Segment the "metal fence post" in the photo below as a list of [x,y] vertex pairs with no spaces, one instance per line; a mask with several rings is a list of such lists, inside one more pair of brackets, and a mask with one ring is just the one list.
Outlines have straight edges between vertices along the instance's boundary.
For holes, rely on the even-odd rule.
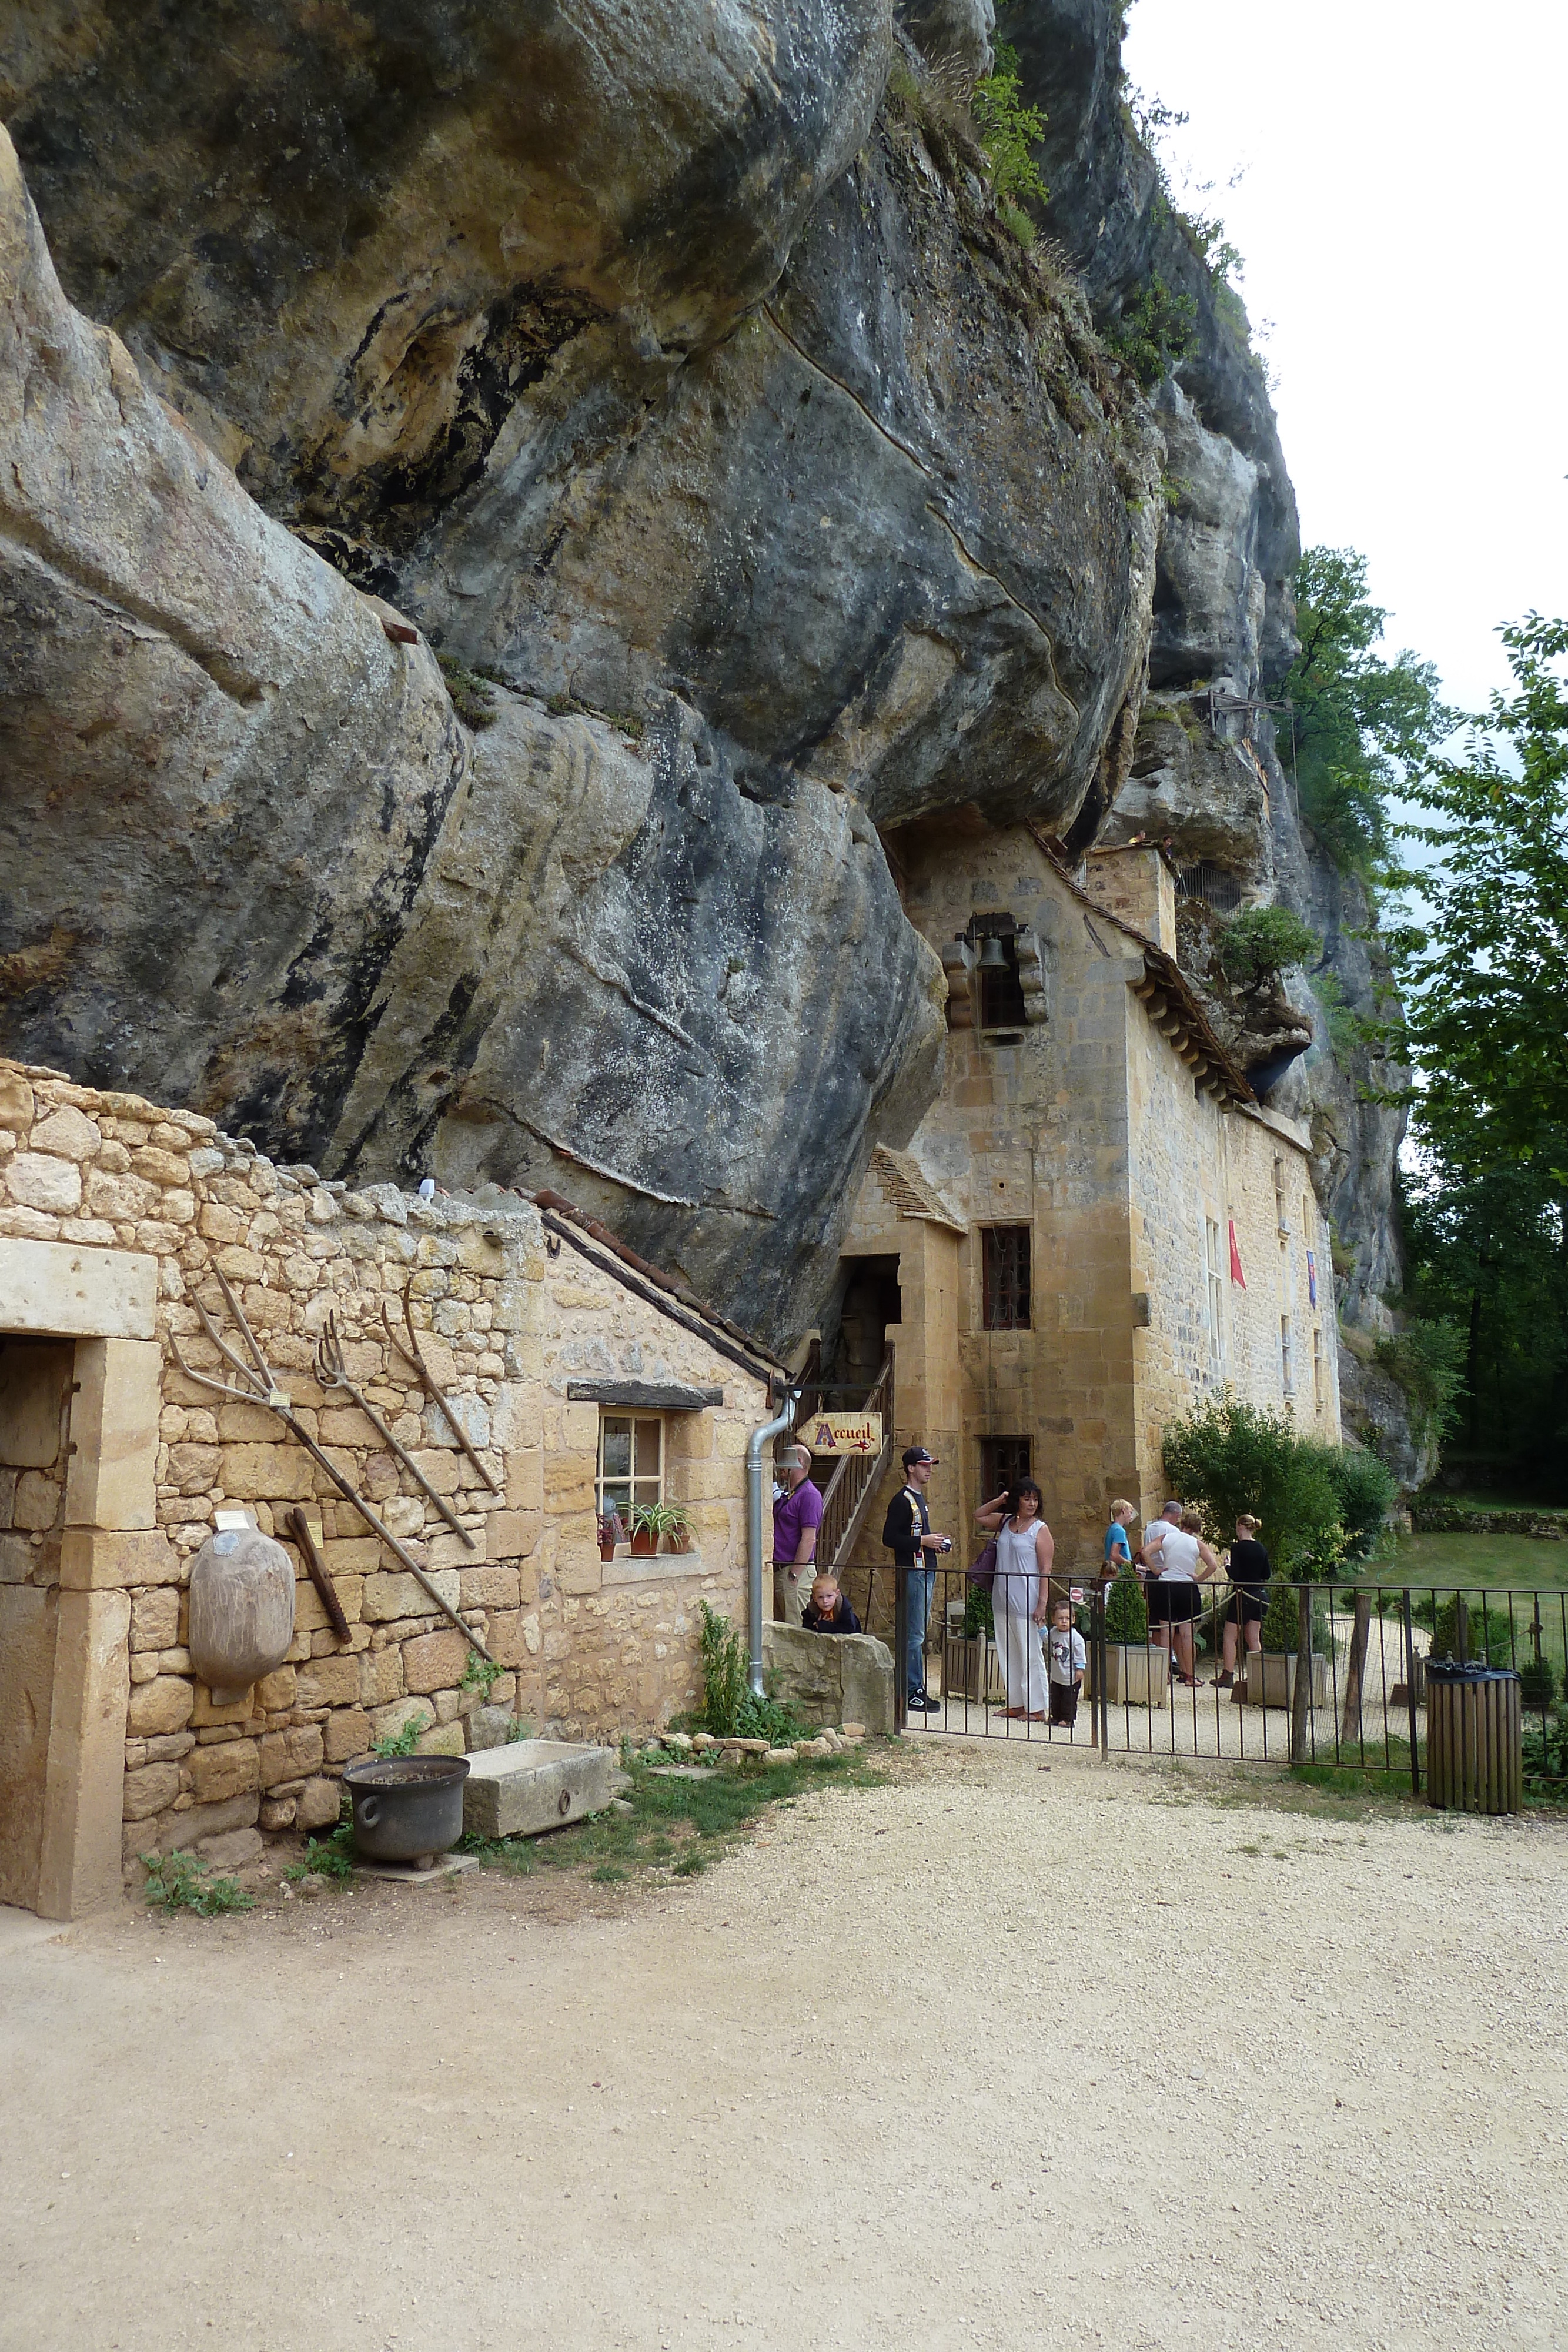
[[1409,1588],[1402,1591],[1402,1612],[1406,1669],[1406,1685],[1412,1787],[1413,1795],[1417,1798],[1422,1794],[1418,1752],[1416,1693],[1416,1654],[1414,1651],[1411,1596]]
[[1091,1613],[1091,1634],[1094,1655],[1095,1696],[1100,1751],[1103,1762],[1108,1760],[1108,1647],[1105,1622],[1104,1586],[1103,1581],[1095,1587]]
[[909,1618],[909,1571],[899,1564],[894,1570],[894,1722],[895,1733],[903,1733],[907,1727],[908,1697],[906,1666],[905,1663]]

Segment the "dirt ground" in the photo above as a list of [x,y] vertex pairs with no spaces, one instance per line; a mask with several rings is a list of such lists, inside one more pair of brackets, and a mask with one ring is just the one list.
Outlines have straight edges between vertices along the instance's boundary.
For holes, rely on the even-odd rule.
[[106,1918],[53,1936],[15,1913],[0,1917],[0,2345],[7,2352],[382,2352],[734,2347],[1360,2347],[1560,2346],[1568,2123],[1567,1823],[1271,1810],[1225,1771],[928,1740],[908,1742],[884,1787],[824,1790],[793,1805],[706,1876],[674,1886],[471,1876],[439,1893],[361,1887],[234,1920]]

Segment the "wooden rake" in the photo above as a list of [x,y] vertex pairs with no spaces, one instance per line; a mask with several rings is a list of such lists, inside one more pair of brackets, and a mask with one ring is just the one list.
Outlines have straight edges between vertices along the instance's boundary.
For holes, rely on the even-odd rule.
[[292,1408],[292,1401],[269,1367],[225,1274],[214,1269],[225,1300],[253,1360],[247,1365],[225,1340],[199,1297],[193,1291],[192,1299],[209,1339],[237,1377],[237,1387],[202,1372],[188,1363],[172,1334],[170,1344],[182,1374],[196,1384],[233,1401],[263,1404],[277,1416],[417,1581],[479,1656],[491,1662],[485,1643],[440,1592],[425,1570],[385,1525],[368,1500],[359,1494],[300,1423]]

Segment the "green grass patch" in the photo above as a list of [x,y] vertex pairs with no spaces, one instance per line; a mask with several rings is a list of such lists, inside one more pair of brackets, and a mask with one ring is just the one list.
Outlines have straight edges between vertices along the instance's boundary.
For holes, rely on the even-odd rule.
[[1392,1555],[1376,1565],[1371,1580],[1386,1586],[1499,1587],[1519,1591],[1568,1591],[1568,1542],[1507,1534],[1415,1533],[1397,1537]]
[[727,1765],[700,1779],[661,1772],[641,1754],[627,1757],[630,1783],[618,1808],[538,1838],[487,1841],[465,1836],[459,1850],[477,1854],[484,1864],[528,1873],[537,1869],[585,1870],[594,1884],[619,1884],[638,1874],[694,1877],[719,1859],[769,1808],[825,1784],[859,1788],[881,1786],[887,1777],[852,1750],[824,1759],[770,1768],[750,1759],[737,1766]]

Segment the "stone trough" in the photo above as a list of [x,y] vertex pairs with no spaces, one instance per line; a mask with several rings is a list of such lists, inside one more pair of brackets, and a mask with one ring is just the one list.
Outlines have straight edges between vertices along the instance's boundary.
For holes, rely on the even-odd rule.
[[606,1810],[612,1800],[616,1759],[611,1748],[548,1739],[529,1739],[480,1751],[470,1759],[470,1771],[464,1789],[464,1832],[491,1839],[534,1835]]

